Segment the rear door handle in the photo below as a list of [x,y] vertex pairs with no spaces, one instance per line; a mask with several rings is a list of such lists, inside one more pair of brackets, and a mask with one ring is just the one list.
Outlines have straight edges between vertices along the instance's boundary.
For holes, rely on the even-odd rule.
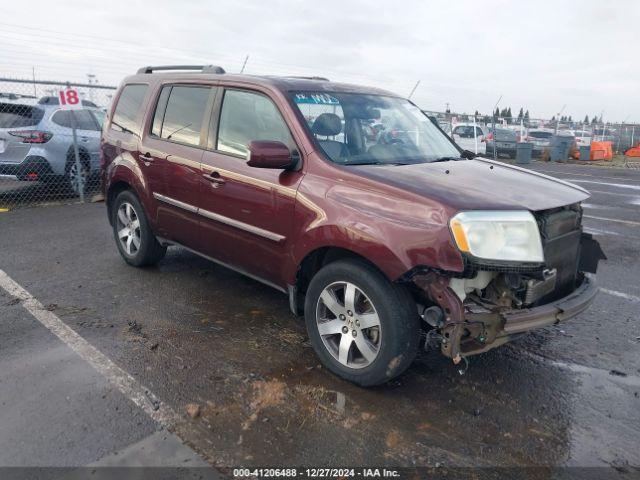
[[144,154],[139,154],[139,159],[145,162],[153,162],[154,160],[154,158],[148,153]]
[[209,174],[202,174],[203,178],[204,178],[212,183],[212,186],[216,187],[224,185],[226,182],[220,175],[218,172],[214,171]]

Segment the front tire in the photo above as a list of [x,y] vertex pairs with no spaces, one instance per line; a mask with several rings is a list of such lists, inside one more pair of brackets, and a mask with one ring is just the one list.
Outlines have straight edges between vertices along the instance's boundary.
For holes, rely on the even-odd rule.
[[160,245],[151,229],[142,205],[135,194],[129,190],[125,190],[116,197],[111,208],[113,232],[119,252],[123,258],[128,264],[138,267],[156,264],[165,256],[167,247]]
[[389,282],[384,275],[366,262],[355,259],[335,261],[322,268],[311,280],[305,299],[305,321],[311,344],[324,365],[335,374],[347,380],[362,386],[371,386],[384,383],[403,373],[417,355],[420,325],[414,301],[405,287]]

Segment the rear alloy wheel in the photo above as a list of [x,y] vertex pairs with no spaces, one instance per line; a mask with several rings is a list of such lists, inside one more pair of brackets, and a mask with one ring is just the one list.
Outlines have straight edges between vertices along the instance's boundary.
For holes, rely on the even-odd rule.
[[86,193],[90,175],[88,166],[81,162],[80,163],[80,169],[74,160],[68,164],[66,173],[67,179],[67,185],[74,196],[80,196],[80,192]]
[[364,261],[357,259],[346,259],[332,262],[321,269],[312,279],[307,290],[305,302],[305,320],[311,344],[325,366],[340,377],[363,386],[370,386],[384,383],[401,374],[411,363],[417,354],[420,326],[414,299],[404,286],[392,283],[377,269]]
[[163,258],[167,247],[160,245],[151,229],[142,206],[135,194],[128,189],[118,194],[113,202],[110,209],[112,217],[111,221],[115,238],[119,252],[125,261],[134,266],[143,266],[155,264]]
[[140,221],[134,208],[129,202],[122,202],[119,207],[116,218],[118,237],[121,247],[128,255],[133,256],[139,251],[141,243],[140,225]]

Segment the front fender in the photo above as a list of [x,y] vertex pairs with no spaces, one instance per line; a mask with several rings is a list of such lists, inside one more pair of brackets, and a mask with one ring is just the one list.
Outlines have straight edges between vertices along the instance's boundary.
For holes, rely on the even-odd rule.
[[[323,197],[315,197],[312,192],[322,192],[321,185],[314,185],[314,179],[306,177],[298,193],[296,208],[296,225],[300,226],[292,252],[293,264],[297,267],[308,254],[319,248],[336,247],[349,250],[367,259],[385,273],[390,280],[394,281],[415,267],[422,266],[451,271],[463,271],[463,258],[453,244],[448,224],[451,213],[444,206],[423,197],[413,197],[407,194],[395,196],[386,192],[360,188],[346,184],[330,185]],[[286,275],[290,282],[295,278],[296,270]]]

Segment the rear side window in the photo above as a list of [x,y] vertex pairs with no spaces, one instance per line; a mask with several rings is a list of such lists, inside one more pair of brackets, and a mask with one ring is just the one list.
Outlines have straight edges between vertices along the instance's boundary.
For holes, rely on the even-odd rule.
[[38,124],[42,120],[44,113],[42,109],[33,106],[7,103],[0,103],[0,128],[10,128],[34,126]]
[[[164,87],[153,119],[152,134],[164,139],[189,145],[199,146],[201,131],[211,87],[182,86]],[[162,109],[163,101],[168,94],[166,108]]]
[[133,134],[139,136],[140,132],[137,120],[139,112],[148,88],[148,85],[126,85],[123,89],[114,112],[113,117],[111,122],[111,126],[114,130]]
[[288,128],[276,106],[270,99],[261,94],[246,91],[226,90],[220,116],[217,144],[217,150],[230,153],[235,155],[246,156],[248,152],[248,146],[251,141],[258,140],[269,140],[282,142],[291,149],[295,149],[295,145]]
[[100,127],[97,121],[89,110],[59,110],[52,117],[52,122],[60,126],[67,128],[73,128],[72,116],[75,116],[76,124],[76,128],[80,130],[99,131]]

